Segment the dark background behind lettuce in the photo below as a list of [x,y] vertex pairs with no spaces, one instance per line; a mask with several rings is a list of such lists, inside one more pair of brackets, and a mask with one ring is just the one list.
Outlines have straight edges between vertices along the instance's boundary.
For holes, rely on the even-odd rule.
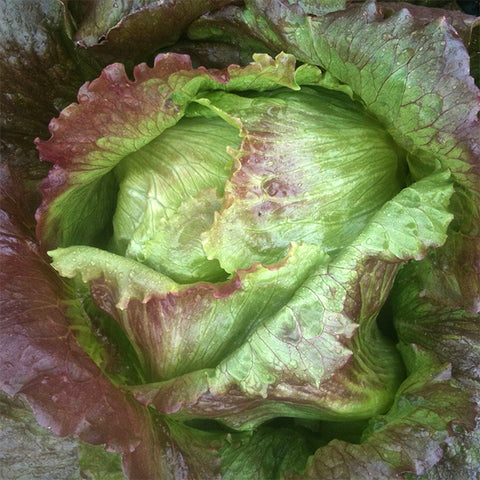
[[27,403],[20,398],[12,398],[0,391],[0,479],[5,480],[78,480],[83,479],[94,480],[120,480],[125,478],[122,472],[119,455],[105,452],[103,446],[92,446],[72,437],[61,438],[38,425]]

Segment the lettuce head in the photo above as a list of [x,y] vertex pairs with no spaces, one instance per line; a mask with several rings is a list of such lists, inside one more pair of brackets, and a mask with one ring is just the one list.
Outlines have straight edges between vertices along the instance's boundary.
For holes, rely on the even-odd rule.
[[[167,479],[324,480],[475,478],[480,468],[479,388],[480,368],[480,148],[478,69],[479,20],[457,10],[401,3],[283,0],[132,2],[22,0],[3,5],[6,15],[1,27],[3,155],[1,170],[1,267],[0,384],[4,391],[1,478],[75,478],[154,480]],[[59,460],[52,466],[39,455],[35,466],[20,459],[17,452],[47,438]]]

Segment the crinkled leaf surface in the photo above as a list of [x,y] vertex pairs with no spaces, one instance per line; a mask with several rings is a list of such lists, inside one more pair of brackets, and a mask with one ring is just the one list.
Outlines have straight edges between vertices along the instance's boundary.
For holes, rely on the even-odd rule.
[[472,14],[468,14],[456,9],[448,10],[448,4],[444,4],[445,8],[430,8],[435,5],[416,4],[401,2],[380,2],[378,3],[388,16],[388,12],[394,13],[402,9],[409,9],[416,22],[428,24],[432,22],[440,17],[444,17],[447,21],[456,31],[461,38],[467,48],[470,47],[473,40],[474,29],[479,25],[480,19]]
[[[355,232],[336,247],[353,242],[334,260],[306,279],[318,262],[318,247],[301,244],[280,265],[258,266],[218,286],[198,284],[181,288],[170,279],[132,260],[87,247],[71,247],[53,252],[56,268],[65,276],[73,277],[79,272],[90,285],[98,306],[118,320],[134,344],[151,381],[166,380],[193,371],[193,377],[200,377],[195,395],[204,388],[201,369],[216,367],[216,377],[207,382],[210,393],[221,396],[236,387],[247,396],[267,399],[251,418],[240,409],[234,425],[253,424],[283,413],[335,419],[342,413],[354,419],[368,417],[387,409],[402,371],[390,342],[381,338],[375,326],[375,317],[389,289],[400,261],[423,257],[427,248],[442,244],[451,216],[446,210],[452,190],[446,173],[418,182],[387,201],[400,187],[399,182],[388,190],[382,204],[362,206],[372,218],[361,221]],[[247,98],[246,116],[230,94],[197,95],[201,88],[249,90],[253,88],[264,90],[286,85],[298,90],[297,80],[325,81],[314,68],[302,67],[295,72],[291,56],[279,55],[276,60],[262,55],[244,69],[232,67],[224,72],[192,70],[183,56],[159,56],[154,68],[138,67],[134,83],[113,67],[106,69],[98,80],[84,87],[83,102],[64,111],[60,119],[52,122],[52,139],[38,143],[43,156],[56,164],[44,186],[45,200],[39,214],[40,232],[50,237],[55,228],[66,245],[85,241],[95,244],[88,216],[83,217],[81,206],[98,216],[96,197],[84,195],[85,184],[101,193],[107,190],[98,185],[120,161],[120,184],[136,162],[148,161],[139,171],[150,170],[150,158],[163,148],[151,143],[166,129],[166,144],[180,124],[182,112],[191,117],[186,125],[192,129],[202,110],[188,110],[188,102],[196,101],[209,115],[239,126],[244,145],[250,145],[249,129],[269,133],[273,128],[262,116],[248,115],[251,104],[275,117],[293,98],[280,99],[280,110],[270,100],[277,100],[277,96]],[[168,188],[153,188],[154,200],[168,207],[208,186],[221,188],[204,173],[189,186],[189,178],[198,174],[195,162],[190,172],[184,167],[175,175],[186,180],[170,194]],[[78,119],[97,112],[96,118],[117,120],[119,110],[125,111],[122,124],[103,123],[93,132],[86,151],[71,130],[66,140],[68,125],[82,138],[86,131]],[[290,170],[280,168],[289,155],[279,151],[280,164],[272,157],[273,173],[285,176],[276,183],[287,185],[283,197],[291,195]],[[151,106],[155,101],[169,108],[136,113],[127,107],[148,93]],[[333,100],[323,102],[317,109],[334,114],[348,97],[332,93]],[[379,178],[395,179],[399,165],[387,155],[385,172],[379,167]],[[373,136],[382,138],[377,152],[391,145],[373,124]],[[298,96],[305,103],[315,103],[316,89]],[[262,161],[251,154],[243,164],[259,160],[258,176],[265,177]],[[350,306],[348,291],[361,289]],[[149,183],[152,175],[146,174],[133,184]],[[126,227],[126,237],[140,230],[140,226]],[[304,407],[291,406],[297,396],[308,405]],[[126,216],[135,222],[144,208]],[[288,128],[280,144],[293,140]],[[304,240],[301,230],[288,240]],[[170,154],[160,165],[161,169],[175,157]],[[300,105],[292,106],[298,124]],[[166,412],[178,410],[177,405],[161,408]],[[60,182],[65,174],[71,176],[70,184]],[[324,181],[335,174],[333,163]],[[146,231],[159,228],[149,220]],[[271,191],[279,191],[267,175]],[[97,229],[108,222],[108,211]],[[140,192],[149,191],[149,185],[140,187]],[[252,294],[261,286],[262,296]],[[383,352],[375,360],[374,349]],[[122,131],[123,139],[111,134]],[[302,139],[293,138],[295,145],[302,143]],[[381,285],[372,281],[383,276]],[[117,146],[115,153],[105,147]],[[227,206],[232,198],[225,196]]]
[[201,234],[210,228],[213,222],[215,212],[221,208],[221,202],[215,189],[205,189],[197,195],[186,200],[178,209],[175,216],[169,221],[164,220],[154,236],[142,245],[142,249],[137,254],[142,262],[159,271],[163,271],[166,275],[180,283],[192,283],[199,281],[219,282],[226,279],[227,275],[216,259],[207,259],[201,240]]
[[232,480],[240,478],[256,478],[260,479],[279,478],[284,471],[295,471],[299,472],[303,470],[309,454],[312,449],[309,438],[314,436],[305,429],[297,429],[292,427],[282,426],[278,428],[265,426],[252,433],[248,432],[243,435],[239,435],[224,443],[222,450],[222,472],[224,480]]
[[[130,154],[146,146],[183,117],[187,105],[201,89],[264,90],[285,86],[298,89],[294,67],[296,59],[283,53],[275,60],[266,55],[260,55],[247,67],[232,66],[224,70],[193,69],[188,57],[174,54],[158,55],[153,69],[143,63],[134,69],[134,82],[128,78],[122,65],[116,64],[106,67],[98,79],[84,85],[79,91],[78,104],[72,104],[63,111],[59,118],[50,122],[52,137],[47,141],[36,141],[42,159],[55,163],[42,187],[44,200],[37,214],[37,233],[47,247],[77,244],[105,245],[109,241],[111,233],[111,220],[115,203],[117,181],[112,169]],[[316,82],[322,76],[314,67],[300,70],[303,82]]]
[[231,159],[226,147],[234,148],[240,141],[238,130],[221,119],[190,119],[184,118],[140,150],[123,159],[115,170],[119,185],[115,215],[113,221],[113,237],[118,253],[136,259],[184,283],[191,283],[202,280],[209,281],[225,278],[225,273],[217,262],[207,259],[202,247],[200,235],[212,225],[214,212],[220,208],[220,198],[231,167]]
[[[441,166],[452,171],[457,191],[454,208],[458,219],[454,227],[469,235],[478,236],[479,199],[479,165],[478,158],[480,131],[477,115],[480,107],[478,90],[469,74],[469,57],[457,34],[442,17],[425,25],[425,17],[418,19],[407,7],[391,16],[381,7],[370,3],[364,7],[354,6],[345,12],[336,12],[320,17],[313,15],[305,17],[282,1],[264,2],[248,2],[248,10],[239,10],[235,21],[224,18],[225,26],[238,33],[249,27],[258,41],[262,41],[271,48],[284,49],[295,54],[302,60],[322,66],[341,82],[346,83],[387,129],[398,144],[411,154],[409,165],[413,178],[421,178]],[[478,287],[470,289],[468,310],[478,303]],[[470,284],[476,283],[472,274]]]
[[79,52],[75,51],[69,35],[64,4],[57,0],[48,0],[37,2],[22,0],[13,2],[2,0],[0,7],[2,14],[0,25],[0,67],[2,74],[2,87],[0,92],[2,115],[2,150],[8,162],[15,166],[24,178],[38,180],[46,174],[46,169],[39,163],[33,142],[35,137],[45,135],[48,131],[46,127],[51,118],[58,115],[59,110],[75,100],[77,90],[88,77],[99,73],[96,62],[89,60]]
[[123,454],[123,467],[126,475],[131,479],[158,478],[176,478],[177,472],[189,472],[189,467],[176,446],[163,422],[157,421],[129,395],[114,386],[79,345],[69,322],[70,308],[74,300],[67,297],[63,283],[39,253],[39,249],[22,220],[24,212],[21,201],[15,196],[21,193],[17,185],[11,183],[7,169],[2,167],[1,242],[2,266],[0,275],[2,314],[0,333],[0,387],[10,395],[21,394],[30,402],[37,422],[61,436],[75,434],[85,441],[96,445],[103,444],[109,449]]
[[415,174],[422,165],[423,174],[441,164],[452,169],[458,182],[468,185],[468,172],[475,158],[479,132],[477,114],[479,109],[478,91],[469,75],[469,55],[455,31],[441,16],[430,23],[418,19],[406,8],[392,15],[386,15],[381,6],[371,3],[322,16],[305,16],[282,0],[267,2],[261,0],[248,2],[248,7],[237,24],[233,23],[233,29],[250,28],[256,38],[275,50],[286,50],[301,60],[321,66],[341,82],[347,84],[362,101],[369,112],[373,113],[390,133],[396,142],[416,157]]
[[321,252],[309,245],[294,246],[285,260],[267,267],[256,265],[246,271],[238,271],[235,277],[226,282],[218,284],[200,283],[182,286],[137,262],[92,247],[72,247],[51,252],[54,261],[53,265],[63,276],[72,277],[80,274],[84,282],[91,282],[92,295],[98,306],[116,319],[133,342],[142,360],[148,377],[153,381],[169,379],[190,371],[215,366],[222,359],[243,342],[248,333],[287,302],[322,257]]
[[478,415],[480,402],[479,337],[480,328],[477,303],[477,311],[465,311],[464,305],[472,307],[471,300],[479,293],[478,282],[480,278],[477,261],[480,242],[477,238],[466,238],[460,234],[453,234],[443,248],[431,254],[427,260],[418,264],[408,265],[401,273],[392,294],[391,303],[393,316],[400,340],[405,343],[415,342],[424,348],[436,353],[439,358],[452,364],[452,374],[472,396],[477,406],[476,429],[457,436],[448,444],[442,459],[424,478],[446,479],[453,476],[460,478],[470,478],[477,474],[480,463],[479,451],[480,439],[480,419]]
[[400,387],[396,395],[396,400],[391,410],[385,416],[372,419],[369,426],[363,434],[361,444],[355,444],[334,440],[320,449],[310,458],[305,471],[301,474],[288,474],[283,478],[294,479],[310,479],[327,478],[338,479],[377,478],[396,478],[407,472],[422,474],[440,460],[443,455],[441,446],[451,435],[452,421],[470,428],[474,423],[474,411],[469,392],[462,389],[458,383],[451,381],[451,372],[448,364],[440,364],[433,355],[415,346],[411,346],[403,348],[403,355],[409,369],[409,376]]
[[246,99],[230,94],[213,94],[206,99],[212,106],[241,119],[243,140],[241,147],[234,157],[234,169],[226,185],[223,205],[215,220],[213,227],[202,236],[206,253],[212,258],[217,258],[226,271],[233,272],[238,268],[247,268],[255,261],[270,263],[283,257],[291,241],[302,241],[318,245],[328,252],[336,251],[350,244],[377,210],[404,186],[404,169],[402,155],[385,132],[366,115],[359,104],[355,104],[344,94],[321,89],[302,88],[300,92],[279,90],[253,98]]
[[[221,57],[247,63],[253,52],[264,51],[273,55],[279,50],[277,33],[284,28],[288,28],[288,24],[277,22],[280,17],[290,21],[295,17],[315,17],[346,8],[358,8],[363,2],[353,2],[357,6],[351,7],[343,2],[316,2],[298,1],[294,4],[276,1],[270,2],[266,9],[264,3],[260,2],[261,8],[256,7],[259,1],[246,1],[247,6],[231,5],[204,15],[191,24],[187,32],[191,41],[181,41],[171,47],[175,51],[192,54],[208,65],[215,66]],[[478,34],[478,17],[466,14],[458,10],[450,10],[430,7],[442,7],[449,8],[448,2],[439,2],[435,5],[417,2],[417,5],[403,2],[376,2],[387,17],[401,9],[408,8],[419,24],[427,24],[443,16],[455,28],[472,55],[472,68],[477,53],[473,44]],[[268,21],[273,12],[274,21]],[[290,51],[290,48],[283,47],[284,51]],[[266,15],[258,14],[266,11]]]
[[[459,467],[451,453],[459,452],[466,459],[463,472],[476,472],[475,458],[470,454],[478,445],[478,438],[468,433],[448,439],[455,432],[448,427],[457,421],[471,427],[473,410],[468,393],[476,389],[472,375],[467,375],[468,367],[476,366],[478,357],[471,345],[478,344],[475,313],[466,313],[459,306],[478,313],[478,238],[478,167],[475,163],[477,130],[478,94],[468,76],[466,53],[452,29],[443,21],[425,27],[425,19],[418,23],[405,10],[384,21],[382,9],[358,8],[321,17],[315,11],[307,19],[298,5],[288,8],[285,2],[271,2],[267,10],[265,2],[249,2],[256,13],[249,17],[250,26],[241,25],[256,45],[267,42],[274,53],[283,48],[305,60],[327,66],[334,76],[350,85],[354,92],[381,121],[399,144],[410,153],[410,169],[416,182],[441,166],[452,171],[456,186],[451,208],[456,214],[445,249],[427,259],[426,267],[433,274],[422,275],[418,288],[398,301],[396,317],[402,341],[409,343],[420,337],[430,352],[435,349],[442,360],[452,363],[452,374],[463,382],[463,392],[450,377],[450,369],[419,348],[403,349],[411,377],[400,388],[393,409],[382,419],[373,420],[361,446],[334,441],[325,450],[321,449],[308,466],[308,474],[316,478],[316,472],[327,472],[329,477],[354,478],[369,473],[374,476],[390,478],[400,472],[408,471],[420,474],[438,461],[438,479]],[[175,397],[175,392],[191,393],[195,388],[201,401],[195,414],[205,415],[218,398],[209,398],[202,389],[202,383],[186,375],[170,383],[171,404],[182,409],[186,396]],[[426,247],[437,246],[445,240],[435,222],[421,222],[402,230],[413,233],[419,224],[424,232],[437,232],[436,238],[415,247],[415,235],[410,236],[409,252],[414,250],[418,258],[424,257]],[[156,433],[150,433],[149,439],[150,451],[142,456],[140,446],[134,455],[143,467],[149,468],[148,459],[162,455],[157,448]],[[222,398],[223,406],[235,411],[244,400],[245,392],[230,390],[231,403]],[[388,234],[379,230],[375,236],[372,258],[385,253],[384,247]],[[428,305],[417,315],[407,316],[417,299],[426,297],[422,282],[428,285]],[[31,348],[46,340],[25,328],[20,336]],[[409,258],[398,244],[386,255],[390,261]],[[192,436],[184,432],[181,449],[188,450],[189,443],[199,445],[199,451],[206,448],[206,442],[191,442]],[[384,277],[383,259],[365,270]],[[23,263],[14,265],[27,273],[29,290],[36,275]],[[218,465],[211,470],[197,470],[197,476],[218,475]],[[365,283],[353,282],[368,296],[375,296]],[[435,314],[441,321],[441,339],[431,320]],[[16,247],[9,252],[20,253],[29,260],[29,250]],[[452,447],[443,457],[440,448],[447,439]],[[445,226],[450,218],[444,210],[440,223]],[[408,286],[408,274],[412,272],[410,265],[403,270]],[[16,369],[24,359],[12,356]],[[87,188],[72,203],[90,194]],[[224,466],[235,465],[225,454]],[[55,301],[56,309],[60,303],[50,294],[44,297]],[[68,339],[67,349],[77,352]],[[35,316],[35,311],[29,303],[28,312]],[[274,439],[262,443],[260,436],[257,445],[266,445]],[[455,276],[444,274],[447,270],[456,271]],[[321,36],[313,34],[317,29],[323,31]],[[447,189],[440,198],[448,198]],[[441,302],[448,298],[448,308]],[[418,435],[427,429],[428,436]],[[18,332],[8,338],[19,338]],[[253,471],[262,472],[254,464]],[[448,250],[456,252],[452,258]],[[303,449],[299,457],[308,453]],[[35,392],[41,391],[41,382]]]
[[317,267],[286,305],[256,328],[243,344],[213,370],[199,371],[159,385],[139,387],[137,397],[142,402],[153,403],[162,411],[184,414],[217,416],[237,427],[245,423],[254,424],[275,416],[287,415],[339,419],[343,415],[352,419],[369,417],[387,408],[402,373],[393,346],[379,335],[374,319],[389,292],[400,260],[425,257],[426,248],[442,244],[451,216],[446,210],[452,191],[448,174],[442,173],[423,180],[404,190],[381,208],[354,243],[333,260]]

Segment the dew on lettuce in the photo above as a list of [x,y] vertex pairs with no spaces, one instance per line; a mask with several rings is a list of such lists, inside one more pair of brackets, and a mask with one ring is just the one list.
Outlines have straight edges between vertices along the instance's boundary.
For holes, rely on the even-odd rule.
[[[378,478],[471,476],[478,468],[478,357],[479,253],[478,90],[469,71],[469,54],[474,60],[478,20],[458,12],[403,4],[352,4],[278,0],[145,2],[107,6],[106,2],[21,1],[12,5],[2,27],[0,61],[5,67],[8,166],[1,169],[1,279],[5,288],[0,339],[0,382],[5,392],[26,395],[39,422],[59,435],[77,434],[82,440],[122,454],[122,472],[108,453],[80,461],[83,476],[141,479],[259,479]],[[39,167],[34,137],[41,158],[51,169]]]

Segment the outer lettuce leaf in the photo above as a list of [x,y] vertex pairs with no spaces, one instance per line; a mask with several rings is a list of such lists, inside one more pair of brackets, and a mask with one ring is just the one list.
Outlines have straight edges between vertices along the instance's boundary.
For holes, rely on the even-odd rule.
[[441,445],[454,435],[454,425],[471,428],[474,423],[474,411],[469,392],[462,389],[458,383],[451,380],[450,365],[438,363],[434,355],[414,345],[401,349],[410,374],[398,390],[395,403],[392,408],[385,416],[372,419],[369,428],[363,433],[361,444],[356,444],[335,440],[316,451],[315,455],[310,458],[305,471],[301,474],[285,474],[284,479],[307,479],[330,478],[334,479],[393,478],[400,478],[407,472],[422,474],[438,462],[443,456]]
[[230,0],[171,0],[167,2],[154,0],[119,0],[112,3],[99,0],[90,0],[88,9],[84,11],[80,18],[77,14],[78,26],[74,39],[80,45],[89,48],[90,54],[111,62],[116,61],[132,61],[136,64],[160,49],[176,42],[191,22],[203,14],[234,2]]
[[142,480],[146,478],[175,478],[180,471],[188,477],[190,469],[162,421],[155,419],[129,395],[114,386],[78,344],[69,322],[73,299],[67,297],[63,283],[41,255],[33,237],[26,227],[22,202],[17,197],[22,195],[17,183],[12,183],[6,169],[2,167],[1,224],[1,248],[2,266],[0,272],[2,316],[0,334],[0,386],[9,395],[22,394],[29,402],[39,424],[62,436],[73,434],[94,445],[105,444],[107,449],[123,454],[123,469],[128,478]]
[[[431,253],[425,261],[417,264],[413,263],[406,266],[400,274],[392,294],[392,312],[400,340],[406,343],[413,342],[413,337],[416,337],[415,343],[436,352],[442,360],[447,361],[450,355],[454,356],[453,368],[456,374],[463,379],[478,380],[480,376],[480,365],[475,363],[478,347],[478,314],[480,306],[478,302],[479,284],[471,283],[472,278],[478,280],[478,265],[475,261],[478,257],[480,243],[477,238],[471,238],[467,249],[466,242],[455,242],[455,235],[440,250]],[[477,293],[476,303],[470,312],[461,308],[467,303],[462,295],[468,289],[471,293],[469,300]],[[464,262],[458,257],[469,254]]]
[[441,249],[431,254],[427,260],[419,264],[408,265],[401,273],[392,294],[391,302],[392,312],[400,340],[404,343],[414,342],[435,353],[440,359],[451,363],[453,376],[461,383],[464,390],[470,392],[477,405],[476,429],[456,436],[445,449],[445,455],[439,463],[431,472],[426,472],[424,479],[471,478],[476,475],[480,466],[480,419],[479,415],[480,407],[480,326],[478,313],[479,309],[480,289],[478,284],[480,277],[478,263],[480,248],[479,238],[466,238],[458,234],[450,237],[449,242]]
[[150,381],[167,380],[191,371],[214,367],[229,353],[243,343],[249,333],[283,306],[308,276],[312,270],[324,257],[319,250],[307,245],[292,246],[290,254],[281,262],[271,266],[254,265],[251,269],[237,272],[234,278],[219,284],[199,283],[183,286],[139,263],[92,247],[71,247],[50,252],[54,260],[53,265],[62,276],[71,277],[81,275],[83,281],[90,283],[93,298],[99,307],[118,320],[135,346]]
[[[479,25],[480,19],[472,14],[466,14],[459,10],[452,9],[448,10],[448,4],[443,5],[445,8],[431,8],[435,5],[428,6],[420,4],[414,4],[403,2],[379,2],[379,4],[386,14],[397,12],[403,9],[408,9],[414,18],[416,22],[428,24],[443,16],[451,26],[453,26],[467,48],[471,46],[474,34],[474,29]],[[441,7],[441,5],[436,6]]]
[[[289,21],[303,17],[318,17],[348,8],[358,9],[364,1],[353,2],[353,5],[342,2],[313,2],[302,0],[293,3],[280,0],[270,3],[266,10],[263,0],[251,0],[246,2],[246,6],[232,5],[204,15],[191,24],[187,32],[191,42],[180,42],[172,47],[173,49],[184,46],[192,48],[195,53],[204,55],[204,61],[216,57],[212,48],[218,48],[222,53],[222,44],[227,52],[226,45],[230,44],[235,46],[237,56],[248,58],[253,52],[260,51],[273,52],[278,51],[279,31],[289,26],[285,24],[281,24],[276,21],[283,13]],[[456,9],[445,9],[451,7],[451,2],[440,2],[436,5],[426,5],[426,2],[416,2],[412,3],[388,1],[375,3],[386,18],[403,9],[408,9],[418,26],[428,24],[443,17],[453,26],[463,41],[466,47],[472,47],[478,33],[474,32],[475,28],[479,26],[479,20],[474,13],[468,14]],[[271,23],[267,18],[271,16],[275,18]],[[263,14],[259,15],[260,8],[263,8]],[[200,46],[195,49],[195,43]],[[256,4],[262,5],[259,9]],[[475,54],[475,49],[470,51]]]
[[63,3],[57,0],[46,0],[39,2],[20,0],[13,2],[2,0],[0,6],[2,17],[0,24],[0,68],[2,72],[1,103],[2,153],[12,166],[16,165],[18,171],[25,179],[38,181],[46,175],[47,169],[38,162],[38,155],[33,144],[34,137],[48,134],[47,127],[49,120],[68,104],[75,100],[78,89],[87,78],[98,74],[99,70],[95,62],[73,48],[73,44],[69,36],[69,22]]
[[121,0],[114,5],[107,3],[94,0],[88,0],[84,3],[89,7],[83,7],[83,11],[79,11],[80,7],[74,4],[80,2],[70,2],[70,8],[73,12],[78,24],[77,30],[75,36],[76,41],[81,44],[87,46],[94,45],[105,40],[107,32],[117,24],[125,17],[134,13],[142,9],[146,9],[156,0],[141,0],[134,2]]

